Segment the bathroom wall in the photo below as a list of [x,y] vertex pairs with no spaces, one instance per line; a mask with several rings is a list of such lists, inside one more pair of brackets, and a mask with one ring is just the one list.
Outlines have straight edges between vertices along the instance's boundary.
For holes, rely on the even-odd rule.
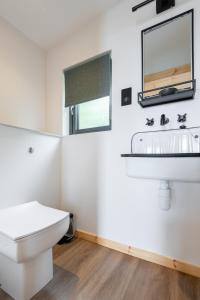
[[[59,207],[60,201],[60,139],[55,137],[46,136],[20,129],[11,128],[0,125],[0,189],[1,193],[0,202],[0,209],[3,208],[31,201],[38,201],[41,203],[54,207]],[[31,155],[29,152],[29,147],[33,147],[34,151]]]
[[[31,131],[15,128],[0,125],[0,189],[1,193],[0,202],[0,209],[10,206],[36,200],[44,204],[54,207],[58,207],[60,202],[60,139],[55,137],[42,135]],[[45,70],[45,51],[41,50],[37,45],[28,39],[20,32],[1,18],[0,19],[0,36],[1,36],[0,49],[0,123],[3,123],[38,130],[45,130],[45,89],[46,85]],[[28,151],[29,147],[34,147],[34,153],[30,154]]]
[[[63,81],[62,70],[67,67],[108,50],[112,50],[113,70],[112,103],[112,131],[106,132],[85,134],[65,137],[62,143],[62,207],[75,213],[78,228],[84,230],[95,233],[106,238],[165,255],[196,264],[200,264],[200,241],[199,237],[200,223],[199,213],[200,209],[200,184],[172,183],[173,194],[172,207],[168,212],[161,211],[158,206],[158,192],[159,182],[138,180],[125,177],[125,161],[119,154],[130,152],[130,142],[131,136],[134,132],[148,129],[145,125],[145,117],[154,117],[156,121],[154,129],[159,129],[159,118],[162,113],[166,113],[171,121],[167,128],[177,128],[176,118],[178,113],[188,113],[188,126],[200,126],[199,116],[200,106],[200,94],[198,89],[195,100],[143,109],[137,104],[137,92],[141,90],[141,30],[195,6],[195,75],[199,90],[200,74],[200,36],[198,30],[200,26],[200,1],[191,1],[177,0],[177,7],[156,17],[154,4],[146,7],[132,15],[131,8],[134,2],[126,0],[95,20],[80,31],[67,38],[65,43],[59,45],[48,52],[47,59],[47,120],[49,129],[57,132],[62,129],[63,115],[62,107],[63,95]],[[133,105],[125,107],[120,107],[120,100],[121,88],[133,87]],[[68,120],[63,123],[67,124]]]
[[0,17],[0,38],[1,36],[0,48],[0,123],[3,123],[38,130],[45,130],[45,52],[42,50],[34,43],[28,39],[20,32],[11,25],[9,24]]

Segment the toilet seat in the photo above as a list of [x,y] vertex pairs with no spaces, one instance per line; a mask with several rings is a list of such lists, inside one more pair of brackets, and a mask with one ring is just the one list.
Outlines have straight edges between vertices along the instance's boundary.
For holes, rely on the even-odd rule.
[[65,218],[69,217],[69,213],[48,207],[42,205],[36,201],[28,203],[0,210],[0,234],[14,241],[17,241],[24,238],[37,234],[53,225],[55,225]]
[[27,261],[27,260],[31,259],[45,250],[51,248],[64,234],[67,230],[69,225],[69,213],[48,207],[42,205],[36,201],[0,210],[0,253],[18,263]]

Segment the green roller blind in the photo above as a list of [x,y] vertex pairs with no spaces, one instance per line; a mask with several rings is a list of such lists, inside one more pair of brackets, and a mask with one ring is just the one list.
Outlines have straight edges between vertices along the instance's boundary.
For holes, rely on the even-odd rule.
[[94,59],[78,65],[64,71],[65,81],[65,107],[67,107],[89,101],[105,97],[110,95],[111,73],[111,57],[110,53],[108,53]]

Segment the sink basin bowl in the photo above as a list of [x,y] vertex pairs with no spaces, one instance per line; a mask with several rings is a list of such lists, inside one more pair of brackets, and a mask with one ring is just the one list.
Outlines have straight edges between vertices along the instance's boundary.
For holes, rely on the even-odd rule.
[[133,135],[131,141],[131,154],[122,154],[121,156],[125,158],[126,164],[126,173],[129,177],[145,179],[160,180],[160,186],[158,195],[159,197],[159,205],[162,210],[169,210],[171,206],[171,194],[170,181],[193,182],[200,182],[200,127],[194,127],[192,128],[151,131],[143,132],[139,132]]
[[148,179],[163,180],[173,181],[196,182],[200,182],[200,153],[188,153],[184,154],[164,154],[160,155],[136,154],[125,154],[121,157],[125,157],[126,163],[126,173],[129,177],[138,178]]
[[192,128],[151,131],[143,132],[139,132],[133,135],[131,141],[131,154],[122,154],[126,161],[126,172],[128,176],[135,178],[154,179],[158,180],[177,181],[196,182],[200,182],[200,127],[194,127]]

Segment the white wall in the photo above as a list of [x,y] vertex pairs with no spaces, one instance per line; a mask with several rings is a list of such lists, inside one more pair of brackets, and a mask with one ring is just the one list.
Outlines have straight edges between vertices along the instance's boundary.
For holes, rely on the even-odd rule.
[[3,123],[38,130],[45,130],[45,91],[46,85],[45,76],[45,52],[39,48],[36,44],[29,40],[20,32],[1,18],[0,19],[0,38],[1,36],[0,48],[0,123]]
[[[44,204],[54,207],[59,207],[60,201],[60,140],[59,138],[42,135],[26,130],[9,127],[0,125],[0,189],[1,193],[0,208],[6,207],[36,200]],[[0,123],[2,123],[38,130],[45,130],[45,91],[46,87],[45,62],[46,59],[45,52],[12,26],[0,18],[0,34],[1,38],[0,47]],[[28,153],[28,147],[33,147],[36,151],[32,154]]]
[[[200,223],[199,213],[200,209],[200,184],[173,183],[173,196],[172,209],[166,213],[158,209],[158,190],[159,182],[136,180],[125,177],[125,163],[119,154],[130,152],[130,139],[132,134],[137,131],[146,130],[145,117],[155,117],[156,121],[155,129],[159,128],[159,118],[162,113],[166,113],[171,121],[169,128],[177,128],[176,118],[178,113],[188,113],[188,126],[199,125],[200,98],[199,91],[195,100],[143,109],[137,104],[137,92],[141,90],[141,30],[162,20],[173,16],[194,6],[195,10],[195,75],[199,87],[200,73],[200,36],[198,30],[200,26],[200,6],[199,1],[177,1],[177,7],[156,17],[154,4],[140,10],[136,14],[131,14],[132,1],[122,1],[120,4],[106,14],[84,28],[75,35],[68,38],[65,43],[48,52],[47,61],[47,78],[48,124],[49,128],[58,131],[62,129],[62,111],[61,107],[63,94],[62,70],[67,67],[108,50],[112,50],[113,69],[112,104],[112,131],[108,132],[85,134],[74,136],[68,136],[63,139],[62,152],[62,206],[76,215],[78,228],[84,230],[96,233],[101,236],[127,244],[193,263],[200,264],[200,241],[199,237]],[[120,107],[120,89],[133,86],[133,106]]]
[[[27,202],[32,201],[38,201],[41,203],[54,207],[59,207],[60,201],[60,139],[55,137],[46,136],[24,130],[0,126],[0,189],[1,193],[0,200],[0,208],[2,208]],[[29,147],[34,147],[34,153],[30,154],[28,151]]]

